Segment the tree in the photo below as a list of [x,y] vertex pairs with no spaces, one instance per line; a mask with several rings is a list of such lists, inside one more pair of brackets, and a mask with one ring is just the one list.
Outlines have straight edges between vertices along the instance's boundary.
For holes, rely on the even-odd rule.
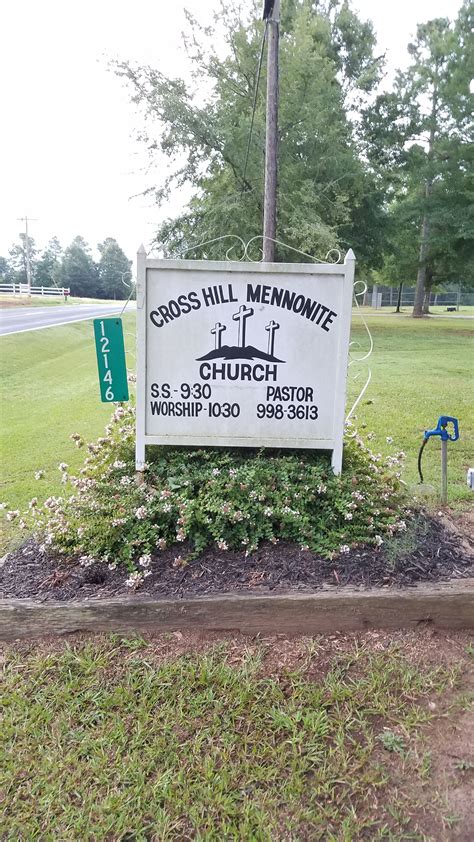
[[[385,232],[384,194],[379,180],[360,154],[362,123],[347,114],[367,101],[379,78],[383,59],[374,57],[375,37],[370,23],[361,22],[345,1],[329,0],[316,4],[310,0],[294,0],[283,5],[280,47],[279,182],[278,240],[314,255],[325,255],[329,248],[353,246],[361,262],[369,266],[380,264]],[[261,17],[261,3],[253,3],[247,17],[223,4],[212,28],[204,28],[188,15],[192,31],[185,44],[192,63],[192,79],[188,85],[182,78],[170,79],[152,67],[136,67],[125,61],[116,65],[116,71],[131,84],[134,101],[145,109],[146,125],[143,135],[152,156],[160,153],[180,164],[153,192],[159,204],[176,185],[191,184],[194,194],[185,211],[160,227],[155,242],[168,254],[180,254],[202,242],[230,233],[248,240],[261,234],[262,219],[265,94],[265,65],[257,92],[257,70],[264,27]],[[222,257],[223,247],[221,242],[205,246],[208,257]],[[280,245],[279,259],[298,260],[298,255]],[[248,157],[247,150],[254,98],[255,117]],[[225,42],[228,53],[223,57],[218,53],[215,44]]]
[[399,99],[399,118],[404,136],[404,162],[406,177],[403,190],[397,200],[403,204],[405,216],[417,221],[419,227],[416,289],[413,315],[418,318],[427,312],[431,288],[435,283],[452,279],[472,270],[474,239],[472,169],[472,150],[469,137],[470,106],[469,101],[470,62],[468,44],[472,27],[472,6],[465,2],[454,25],[442,17],[418,26],[416,41],[408,47],[413,60],[407,71],[398,75],[396,89]]
[[62,249],[57,237],[53,237],[43,251],[36,265],[35,281],[38,286],[58,286],[61,278],[61,269]]
[[131,268],[132,262],[127,257],[114,238],[107,237],[103,242],[98,244],[98,249],[100,254],[100,258],[98,266],[99,290],[100,297],[122,299],[126,296],[127,288],[124,283],[130,284],[132,275]]
[[95,297],[98,293],[98,278],[97,267],[92,257],[89,246],[81,236],[76,236],[72,242],[65,250],[62,262],[60,276],[62,286],[69,287],[72,295],[83,297]]
[[[27,273],[27,263],[26,234],[22,233],[20,236],[20,244],[14,244],[9,251],[9,282],[26,284],[28,280]],[[28,236],[29,246],[31,277],[32,285],[35,281],[35,277],[37,257],[37,251],[34,239]]]
[[2,283],[6,283],[9,276],[9,263],[7,258],[0,256],[0,278]]

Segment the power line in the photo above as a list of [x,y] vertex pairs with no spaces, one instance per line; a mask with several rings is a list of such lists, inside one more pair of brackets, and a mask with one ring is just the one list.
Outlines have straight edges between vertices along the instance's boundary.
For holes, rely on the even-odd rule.
[[253,130],[256,108],[259,85],[262,63],[267,30],[267,23],[266,21],[262,39],[261,47],[258,64],[253,106],[252,115],[248,139],[244,169],[243,176],[243,184],[241,196],[245,188],[245,180],[250,150],[251,141]]

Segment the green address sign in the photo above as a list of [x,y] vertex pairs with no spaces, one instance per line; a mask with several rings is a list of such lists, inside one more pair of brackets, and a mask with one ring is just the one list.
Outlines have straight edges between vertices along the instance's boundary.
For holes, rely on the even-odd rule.
[[122,321],[120,318],[94,319],[94,330],[101,398],[102,402],[121,402],[129,399]]

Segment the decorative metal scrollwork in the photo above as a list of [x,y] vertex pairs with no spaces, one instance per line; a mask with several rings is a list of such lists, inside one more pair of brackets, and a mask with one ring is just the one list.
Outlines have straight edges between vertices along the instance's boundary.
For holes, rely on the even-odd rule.
[[[252,238],[246,243],[240,236],[232,234],[228,234],[222,236],[201,242],[179,253],[176,257],[181,257],[209,245],[229,239],[237,240],[242,249],[242,254],[235,256],[230,256],[230,254],[237,246],[236,242],[228,248],[225,253],[225,259],[228,260],[234,259],[239,261],[260,262],[263,260],[263,250],[260,245],[256,245],[259,241],[270,240],[276,244],[281,246],[307,258],[312,261],[318,263],[332,263],[336,264],[342,262],[341,252],[337,249],[330,249],[326,255],[324,260],[294,247],[280,240],[266,237],[259,235]],[[257,261],[251,255],[251,250],[252,246],[256,248],[259,254]]]

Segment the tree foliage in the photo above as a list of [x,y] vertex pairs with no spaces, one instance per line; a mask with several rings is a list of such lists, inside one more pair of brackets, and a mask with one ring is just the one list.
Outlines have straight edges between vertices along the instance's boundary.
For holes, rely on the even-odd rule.
[[115,239],[108,237],[98,247],[100,258],[97,269],[98,273],[99,289],[100,297],[123,299],[128,291],[132,275],[131,268],[132,263],[126,256]]
[[[468,285],[473,279],[472,158],[469,82],[473,74],[472,3],[465,0],[454,23],[442,17],[419,25],[415,41],[408,47],[411,62],[390,87],[382,88],[383,57],[376,55],[372,23],[361,20],[347,0],[288,0],[282,5],[280,64],[278,238],[295,248],[320,256],[332,247],[353,247],[363,268],[387,270],[392,280],[417,281],[423,296],[431,285],[456,280]],[[210,28],[189,15],[185,45],[191,67],[190,78],[169,78],[154,67],[119,62],[115,71],[131,85],[133,101],[141,108],[145,119],[142,134],[152,160],[168,161],[167,175],[162,182],[149,188],[159,205],[184,184],[191,187],[192,197],[183,211],[160,226],[155,243],[168,255],[222,257],[226,249],[220,241],[196,250],[196,245],[232,233],[248,240],[262,233],[266,69],[263,61],[260,86],[257,91],[258,67],[264,29],[259,2],[249,2],[244,8],[222,3]],[[300,259],[282,245],[277,251],[279,260]],[[254,100],[255,119],[249,147],[248,142]]]
[[70,288],[72,296],[90,297],[95,295],[98,287],[98,276],[97,267],[94,261],[89,247],[85,241],[81,236],[76,236],[72,242],[65,250],[61,268],[61,277],[62,285]]
[[417,282],[416,315],[421,315],[423,303],[432,286],[457,281],[466,286],[473,283],[474,235],[471,124],[471,100],[469,85],[473,74],[472,27],[472,3],[464,2],[454,23],[444,18],[435,19],[418,26],[416,38],[408,47],[411,61],[406,71],[398,73],[392,92],[379,95],[365,116],[371,158],[378,166],[386,166],[391,192],[389,213],[390,227],[385,259],[408,281]]
[[[360,21],[347,2],[336,0],[315,4],[309,0],[295,0],[284,4],[281,26],[280,71],[278,238],[296,248],[321,256],[334,247],[354,247],[361,261],[374,266],[380,259],[385,221],[383,193],[376,177],[359,155],[361,123],[349,117],[350,109],[361,108],[379,80],[382,60],[374,56],[375,39],[371,24]],[[166,222],[157,233],[157,244],[167,253],[177,254],[202,242],[231,232],[247,240],[261,233],[263,208],[263,177],[266,70],[263,62],[260,86],[256,94],[257,71],[264,29],[259,4],[253,3],[248,16],[222,5],[212,28],[205,28],[188,15],[191,32],[185,43],[192,69],[190,83],[181,78],[168,78],[152,66],[138,67],[123,61],[115,69],[131,83],[134,101],[143,107],[147,123],[143,135],[152,156],[158,152],[177,163],[173,172],[153,191],[159,204],[179,185],[192,185],[193,195],[185,212]],[[256,99],[255,120],[248,158],[246,152],[255,95]],[[222,243],[205,248],[208,256],[223,256]],[[293,253],[280,246],[279,259],[297,259]],[[218,51],[218,44],[225,44],[224,58]]]
[[36,264],[35,271],[35,284],[39,286],[57,286],[61,285],[61,271],[62,249],[59,241],[57,237],[53,237],[43,251]]
[[[97,246],[100,257],[98,263],[94,260],[90,247],[82,236],[77,236],[63,252],[61,245],[57,237],[53,237],[41,253],[37,250],[33,238],[29,237],[32,280],[33,285],[47,287],[63,287],[70,288],[72,296],[125,299],[129,292],[123,281],[130,283],[132,276],[131,268],[132,264],[114,238],[108,237]],[[10,250],[8,258],[0,257],[0,278],[3,283],[26,283],[26,253],[24,235],[19,244],[14,244]]]

